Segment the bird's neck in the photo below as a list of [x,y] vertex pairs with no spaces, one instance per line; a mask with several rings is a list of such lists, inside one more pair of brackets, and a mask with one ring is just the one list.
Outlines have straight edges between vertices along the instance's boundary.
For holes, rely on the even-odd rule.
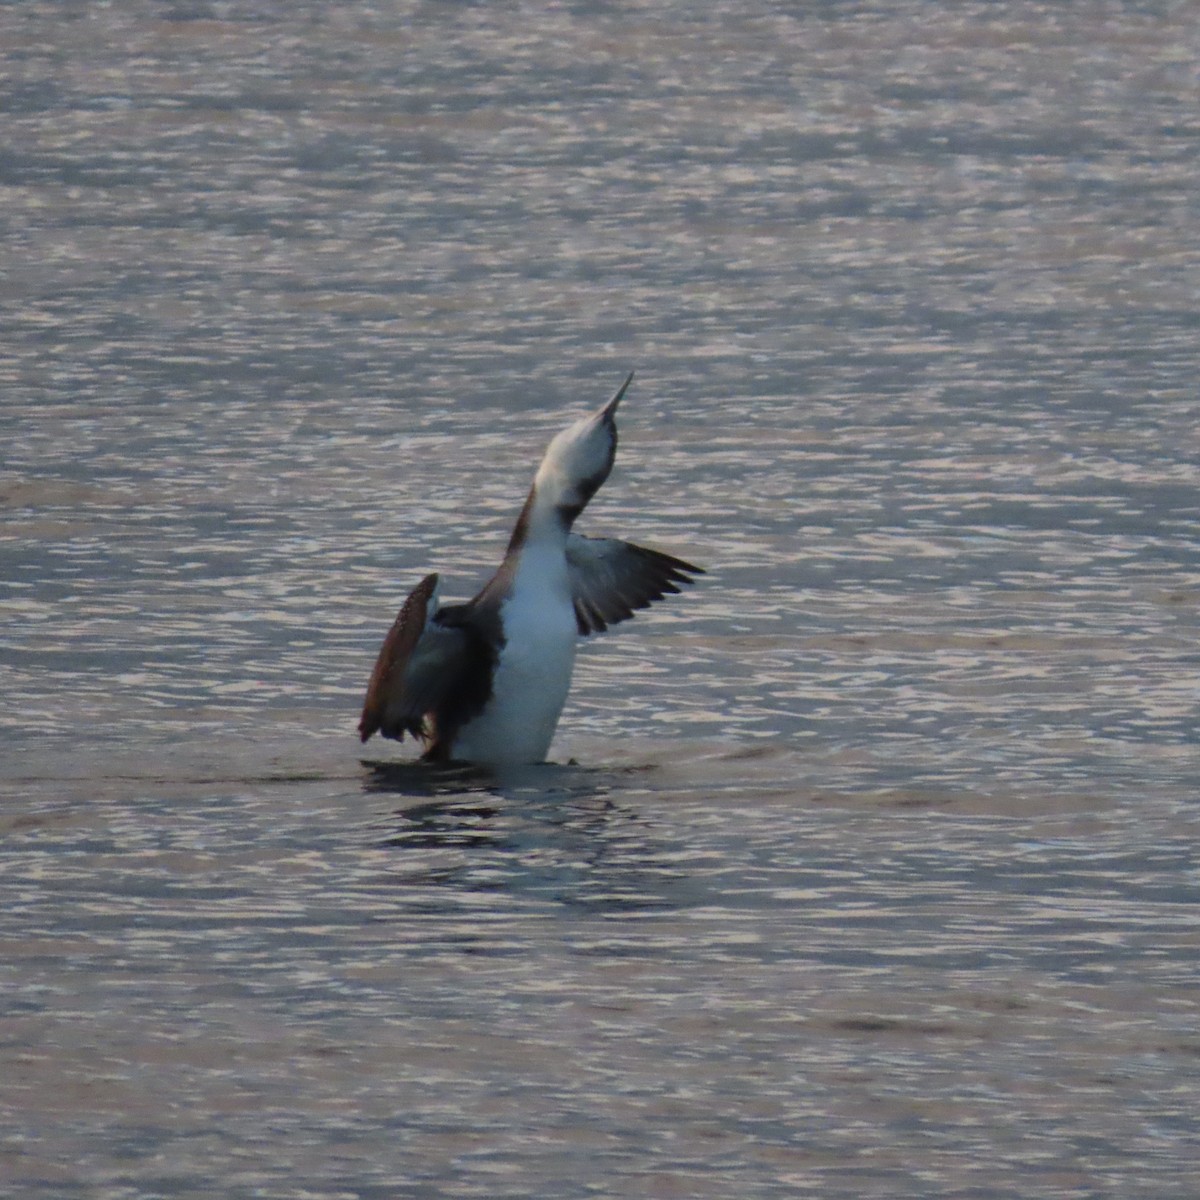
[[552,494],[542,490],[535,484],[531,490],[519,516],[507,549],[507,556],[512,556],[533,545],[550,550],[565,550],[567,537],[579,511],[556,503]]

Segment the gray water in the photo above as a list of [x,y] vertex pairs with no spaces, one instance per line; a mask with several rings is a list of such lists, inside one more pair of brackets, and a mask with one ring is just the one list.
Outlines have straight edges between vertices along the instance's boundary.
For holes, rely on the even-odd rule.
[[[1200,28],[1193,5],[1161,2],[458,5],[23,1],[0,10],[0,1194],[27,1197],[1046,1197],[1193,1198],[1200,1193],[1199,649],[1200,557]],[[699,587],[584,647],[550,765],[496,776],[413,768],[410,747],[357,743],[353,726],[378,644],[405,592],[431,568],[466,597],[495,565],[545,440],[633,369],[616,471],[579,526],[679,553],[709,569]]]

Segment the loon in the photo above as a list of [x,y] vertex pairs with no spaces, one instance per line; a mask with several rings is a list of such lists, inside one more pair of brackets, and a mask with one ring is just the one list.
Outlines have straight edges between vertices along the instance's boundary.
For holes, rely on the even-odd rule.
[[616,411],[634,376],[631,372],[612,399],[595,413],[578,420],[554,437],[545,453],[498,570],[472,600],[441,606],[438,574],[427,575],[408,596],[385,639],[372,672],[358,729],[364,743],[375,733],[402,741],[406,732],[424,744],[424,762],[458,761],[489,765],[538,763],[545,760],[570,686],[578,637],[601,632],[694,580],[703,570],[681,559],[617,539],[584,537],[572,531],[574,522],[611,472],[617,446]]

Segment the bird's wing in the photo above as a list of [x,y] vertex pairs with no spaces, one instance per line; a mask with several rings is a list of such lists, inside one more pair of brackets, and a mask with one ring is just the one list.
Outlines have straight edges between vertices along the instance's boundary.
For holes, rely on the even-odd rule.
[[433,573],[421,581],[405,601],[383,643],[369,683],[359,728],[363,743],[375,733],[402,741],[405,732],[423,740],[430,734],[425,717],[453,690],[465,671],[468,658],[468,640],[464,629],[435,622],[437,575]]
[[612,538],[592,538],[570,533],[566,550],[573,601],[579,634],[585,636],[632,617],[635,610],[644,608],[668,594],[679,593],[680,585],[695,582],[690,576],[704,574],[702,569],[673,556]]

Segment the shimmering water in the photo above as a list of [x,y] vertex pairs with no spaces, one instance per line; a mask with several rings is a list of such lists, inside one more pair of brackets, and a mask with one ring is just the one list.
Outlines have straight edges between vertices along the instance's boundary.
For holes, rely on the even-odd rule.
[[[272,3],[28,3],[0,7],[0,789],[0,1191],[16,1197],[1195,1197],[1200,1191],[1200,867],[1197,862],[1200,549],[1200,29],[1188,4],[916,3],[502,6]],[[408,587],[432,568],[465,597],[495,564],[545,440],[635,367],[616,470],[581,526],[663,547],[709,568],[701,587],[585,648],[550,766],[500,776],[419,771],[393,746],[359,749],[353,727],[377,644]]]

